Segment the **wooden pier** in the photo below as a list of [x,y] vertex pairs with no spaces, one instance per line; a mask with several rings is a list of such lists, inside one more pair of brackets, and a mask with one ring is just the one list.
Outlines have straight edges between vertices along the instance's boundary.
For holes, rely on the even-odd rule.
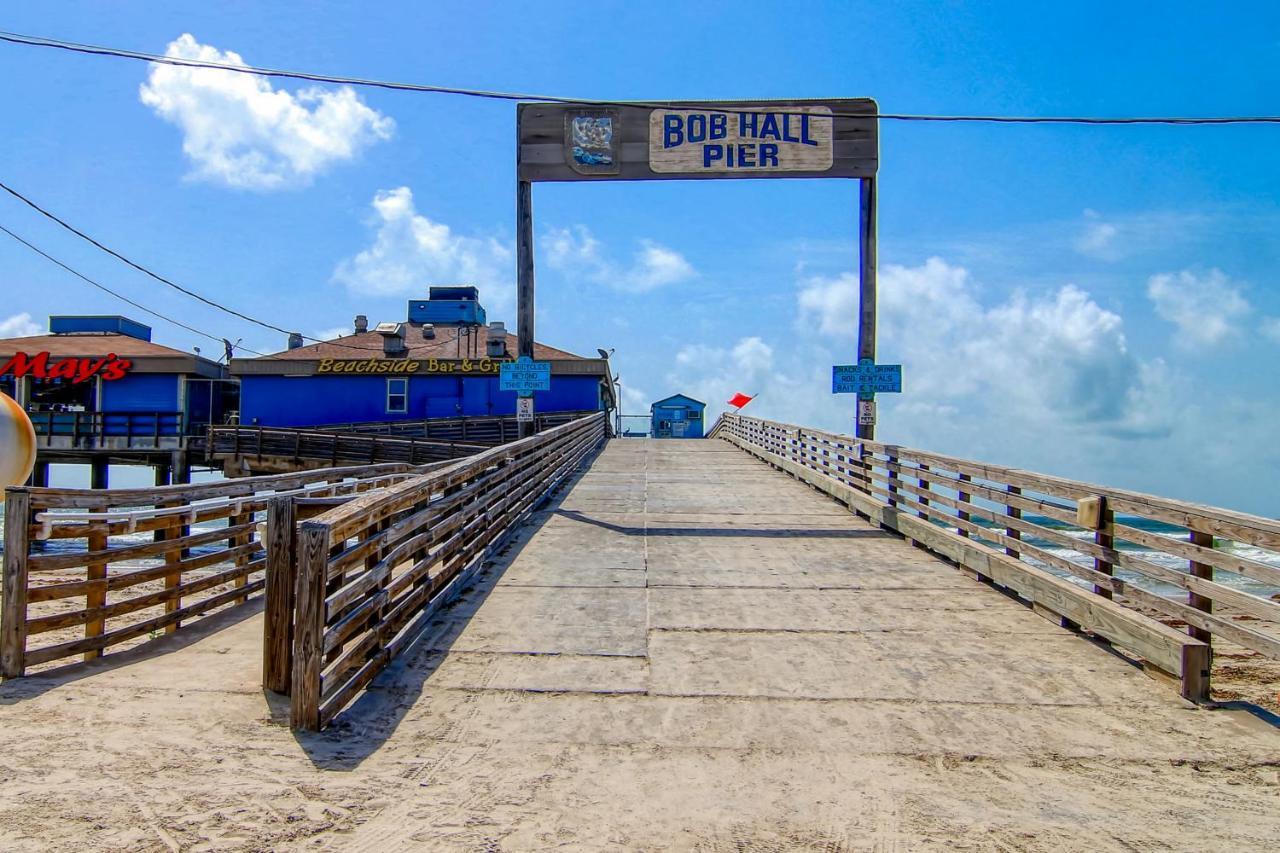
[[[460,460],[248,479],[152,496],[11,489],[6,539],[31,543],[5,552],[5,674],[0,696],[0,750],[25,772],[0,797],[6,815],[40,805],[43,842],[56,847],[197,846],[322,850],[623,849],[1270,849],[1280,830],[1275,794],[1280,720],[1260,704],[1214,702],[1212,653],[1267,666],[1280,657],[1280,605],[1234,579],[1274,585],[1280,575],[1259,557],[1280,549],[1280,522],[747,417],[723,418],[712,440],[605,439],[604,415],[593,415]],[[116,604],[113,596],[143,577],[173,580],[146,601],[168,622]],[[23,820],[0,827],[0,845],[22,847]],[[82,552],[40,551],[39,541],[75,542],[93,542]],[[1141,530],[1137,518],[1180,526],[1181,537]],[[113,652],[90,664],[52,665],[91,652]],[[105,784],[128,787],[129,797],[97,797]],[[164,553],[166,564],[140,568],[131,561]],[[110,753],[82,748],[86,730]],[[122,536],[163,531],[157,544]]]

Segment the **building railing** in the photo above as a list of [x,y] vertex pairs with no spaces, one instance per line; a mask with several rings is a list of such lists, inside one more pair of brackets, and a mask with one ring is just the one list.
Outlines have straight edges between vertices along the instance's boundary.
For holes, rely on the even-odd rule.
[[0,605],[0,675],[18,677],[31,667],[81,655],[86,661],[99,656],[110,646],[175,631],[183,622],[228,604],[240,603],[264,588],[265,551],[257,530],[270,500],[283,494],[320,502],[348,499],[428,470],[397,464],[332,469],[203,484],[104,490],[14,487],[6,490],[4,508],[3,601]]
[[[1209,694],[1210,642],[1224,639],[1273,659],[1280,659],[1280,548],[1280,521],[1242,513],[737,415],[724,415],[711,432],[848,504],[853,510],[958,563],[981,578],[1012,590],[1038,610],[1071,627],[1082,628],[1140,657],[1157,670],[1176,676],[1186,697],[1205,701]],[[1185,634],[1165,623],[1186,626]]]
[[144,448],[179,445],[184,437],[184,418],[182,412],[133,412],[37,411],[27,410],[38,437],[38,446],[45,448],[89,449],[108,446],[115,448]]
[[[520,435],[515,415],[486,415],[416,420],[357,422],[308,426],[308,430],[348,433],[370,433],[427,438],[439,440],[475,443],[492,446],[513,440]],[[576,411],[536,413],[534,423],[535,433],[591,415],[596,410],[578,410]]]
[[266,688],[290,694],[292,726],[315,731],[327,725],[381,670],[413,641],[439,606],[457,595],[490,554],[547,495],[602,443],[606,435],[606,414],[600,412],[450,464],[332,509],[308,521],[297,523],[298,501],[273,501],[268,524],[268,581],[264,681]]

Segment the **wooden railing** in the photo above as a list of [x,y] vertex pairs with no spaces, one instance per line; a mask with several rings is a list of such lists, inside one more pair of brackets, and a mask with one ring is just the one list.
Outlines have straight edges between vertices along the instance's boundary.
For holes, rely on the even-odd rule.
[[[1280,521],[1231,511],[737,415],[725,415],[711,432],[846,503],[855,511],[952,560],[980,577],[1012,590],[1042,613],[1071,627],[1083,628],[1142,658],[1149,665],[1179,679],[1184,696],[1203,701],[1209,696],[1210,644],[1216,637],[1280,660],[1280,602],[1272,598],[1280,588]],[[1167,626],[1168,621],[1187,627],[1185,634]]]
[[22,676],[27,668],[78,655],[91,660],[113,645],[172,632],[185,621],[258,593],[263,587],[264,551],[256,526],[272,497],[287,493],[320,501],[383,487],[421,473],[425,469],[395,464],[332,469],[204,484],[105,490],[41,488],[8,488],[5,495],[3,600],[0,604],[0,672],[6,677]]
[[606,434],[605,413],[598,413],[448,465],[346,503],[298,525],[294,501],[275,501],[268,524],[269,559],[264,682],[269,689],[291,694],[291,724],[297,729],[320,730],[419,634],[436,609],[463,589],[486,557],[552,489],[600,445]]
[[447,440],[372,434],[344,433],[303,429],[233,426],[212,426],[206,441],[206,455],[209,459],[247,457],[288,460],[299,463],[309,462],[334,466],[342,464],[399,462],[416,465],[470,455],[486,448],[487,444],[457,442]]
[[[514,415],[491,415],[417,420],[400,420],[317,425],[305,428],[310,430],[347,433],[371,433],[480,444],[495,446],[517,438],[519,433],[518,424]],[[594,410],[536,413],[534,423],[535,431],[542,431],[593,414]]]
[[182,412],[62,412],[29,410],[28,414],[32,421],[41,448],[71,449],[91,449],[108,446],[119,449],[140,448],[180,447],[184,438],[184,418]]

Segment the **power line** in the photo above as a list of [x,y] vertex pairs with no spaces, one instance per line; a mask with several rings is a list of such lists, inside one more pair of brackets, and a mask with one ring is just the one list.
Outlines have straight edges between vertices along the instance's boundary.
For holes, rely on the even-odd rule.
[[[0,223],[1,231],[37,254],[94,287],[152,316],[220,344],[224,343],[224,339],[213,335],[147,307],[124,295],[92,279],[41,249]],[[263,353],[241,346],[241,350],[263,357]]]
[[[670,107],[671,103],[586,99],[391,81],[196,60],[0,31],[0,41],[29,46],[57,49],[82,54],[113,57],[181,67],[221,70],[264,77],[329,83],[419,93],[453,95],[503,101],[536,101],[609,107],[643,107],[659,109]],[[1009,124],[1151,125],[1201,125],[1280,124],[1280,116],[1203,116],[1143,117],[954,115],[891,113],[833,113],[833,117],[872,118],[889,121],[990,123]],[[729,114],[740,111],[726,108]]]
[[[157,281],[213,308],[262,327],[291,336],[295,333],[273,324],[258,319],[226,306],[178,284],[117,252],[55,215],[24,195],[0,181],[0,188],[42,215],[104,252]],[[330,345],[365,352],[365,348],[352,346],[302,335],[302,339],[317,343],[326,343]]]

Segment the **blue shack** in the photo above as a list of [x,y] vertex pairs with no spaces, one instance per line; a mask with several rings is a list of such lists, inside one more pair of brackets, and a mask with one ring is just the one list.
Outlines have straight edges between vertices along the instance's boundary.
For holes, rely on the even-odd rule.
[[[260,358],[232,359],[230,371],[240,382],[240,424],[249,425],[307,427],[359,422],[417,421],[426,419],[515,414],[517,394],[499,390],[500,363],[516,358],[517,342],[501,322],[489,322],[473,286],[430,287],[428,300],[409,300],[404,319],[381,323],[371,328],[366,315],[356,316],[351,334],[305,346],[300,335],[291,335],[287,350]],[[538,343],[534,349],[534,360],[551,362],[551,390],[535,395],[538,413],[604,410],[610,398],[608,363],[604,358],[587,358]]]
[[651,404],[651,436],[655,438],[704,438],[703,416],[706,404],[682,394],[676,394]]

